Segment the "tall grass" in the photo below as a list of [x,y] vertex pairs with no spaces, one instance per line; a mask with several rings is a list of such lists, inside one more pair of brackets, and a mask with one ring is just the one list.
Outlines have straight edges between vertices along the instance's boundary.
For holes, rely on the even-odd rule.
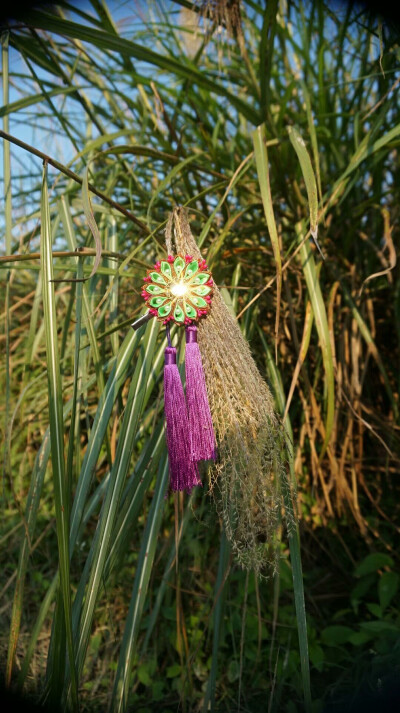
[[[3,36],[3,54],[4,254],[0,264],[5,287],[2,313],[4,450],[3,517],[4,566],[3,648],[7,647],[6,683],[44,691],[44,698],[70,708],[125,710],[131,705],[151,704],[151,710],[223,710],[255,710],[269,696],[268,710],[279,710],[284,693],[311,711],[307,632],[298,532],[282,533],[282,571],[273,582],[258,582],[236,568],[206,489],[193,494],[189,510],[183,496],[166,497],[167,469],[163,431],[162,363],[166,337],[154,322],[133,333],[128,326],[142,310],[140,287],[146,269],[163,254],[165,221],[174,204],[188,206],[193,230],[229,305],[239,319],[263,374],[272,384],[288,437],[292,482],[297,488],[299,521],[311,530],[353,523],[368,542],[390,547],[390,517],[384,511],[391,476],[399,465],[398,410],[399,291],[395,242],[399,212],[394,192],[399,178],[398,40],[394,30],[354,7],[334,8],[323,2],[241,2],[242,27],[233,33],[199,17],[199,4],[181,1],[141,5],[136,14],[127,6],[90,0],[90,10],[59,3],[50,10],[31,10]],[[293,586],[284,579],[290,550]],[[290,634],[297,618],[299,642]],[[286,508],[294,507],[291,493],[286,493]],[[238,618],[246,583],[246,606]],[[197,14],[194,31],[191,10]]]

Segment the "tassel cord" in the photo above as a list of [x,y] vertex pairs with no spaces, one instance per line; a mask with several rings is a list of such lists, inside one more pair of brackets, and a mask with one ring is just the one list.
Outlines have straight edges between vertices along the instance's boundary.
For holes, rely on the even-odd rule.
[[170,348],[172,348],[172,344],[170,330],[170,326],[167,322],[166,327],[166,334],[168,346]]

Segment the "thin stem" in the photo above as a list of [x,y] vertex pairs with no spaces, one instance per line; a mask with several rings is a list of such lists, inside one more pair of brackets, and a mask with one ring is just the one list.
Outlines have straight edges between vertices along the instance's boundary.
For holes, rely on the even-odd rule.
[[[82,186],[83,180],[75,173],[62,164],[37,149],[2,130],[0,130],[0,137],[41,158],[44,162],[49,164]],[[91,192],[96,195],[116,210],[124,215],[137,225],[147,236],[150,232],[149,228],[133,214],[118,203],[114,201],[94,187],[93,185],[89,183],[88,187]]]
[[[84,257],[96,255],[96,249],[83,247],[78,249],[75,251],[53,251],[52,254],[53,258],[60,257]],[[31,253],[1,256],[0,257],[0,264],[3,263],[24,261],[40,259],[41,255],[39,252]],[[124,260],[126,256],[122,254],[106,250],[102,250],[102,257],[106,257],[110,259],[120,260]],[[131,258],[131,261],[138,265],[142,266],[144,269],[148,269],[149,265],[144,262],[135,258]]]
[[173,347],[172,346],[172,344],[170,332],[170,326],[168,323],[166,326],[166,333],[168,345],[169,348]]

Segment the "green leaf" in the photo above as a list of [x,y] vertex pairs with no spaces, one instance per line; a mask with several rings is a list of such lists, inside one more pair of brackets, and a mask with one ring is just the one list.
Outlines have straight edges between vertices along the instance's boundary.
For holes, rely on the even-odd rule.
[[167,668],[166,674],[167,678],[174,678],[181,675],[181,665],[179,664],[173,664]]
[[383,620],[377,621],[362,622],[359,627],[364,631],[379,635],[387,633],[392,633],[400,634],[400,629],[399,625],[392,622],[387,621]]
[[240,669],[238,661],[234,659],[229,662],[227,672],[227,677],[229,682],[232,683],[238,679],[240,674]]
[[362,577],[357,583],[351,592],[351,599],[352,603],[358,602],[359,600],[363,598],[365,594],[369,591],[376,580],[376,576],[375,572],[369,574]]
[[137,668],[137,675],[139,680],[142,684],[146,686],[150,686],[152,683],[152,679],[149,672],[148,666],[145,664],[142,665]]
[[378,618],[382,618],[382,607],[376,603],[374,602],[370,602],[366,604],[366,606],[369,612],[374,616]]
[[309,648],[309,652],[310,660],[314,667],[320,672],[323,670],[323,666],[325,658],[324,652],[321,646],[317,644],[310,644]]
[[326,627],[321,633],[321,638],[324,644],[328,646],[336,646],[347,643],[350,639],[354,632],[352,628],[345,626],[337,625]]
[[373,634],[369,633],[365,631],[360,631],[362,632],[356,632],[349,637],[349,642],[355,646],[363,646],[365,643],[373,638]]
[[397,593],[399,588],[399,574],[392,572],[384,572],[380,578],[378,582],[378,589],[379,599],[382,610],[386,609],[394,597]]
[[392,557],[384,553],[372,553],[367,555],[357,567],[355,571],[355,576],[364,576],[371,573],[376,572],[380,569],[387,567],[393,567],[394,563]]

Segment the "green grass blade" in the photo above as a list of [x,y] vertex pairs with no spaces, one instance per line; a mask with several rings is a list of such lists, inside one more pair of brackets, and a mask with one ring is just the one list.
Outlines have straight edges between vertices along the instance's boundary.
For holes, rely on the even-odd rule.
[[143,610],[147,595],[148,586],[156,549],[158,535],[162,520],[165,491],[168,483],[168,462],[166,456],[160,466],[152,502],[147,519],[137,565],[130,604],[125,626],[111,700],[110,713],[123,713],[127,709],[133,658]]
[[204,713],[209,710],[214,712],[216,703],[215,698],[220,644],[222,633],[224,608],[226,593],[226,584],[228,573],[228,567],[230,552],[230,546],[223,528],[221,535],[217,575],[214,592],[213,631],[213,637],[211,666],[203,706]]
[[29,377],[31,365],[34,361],[35,355],[38,348],[38,344],[41,337],[42,329],[42,325],[38,326],[39,316],[39,311],[41,307],[42,283],[42,275],[39,271],[35,291],[35,295],[32,308],[28,335],[25,350],[25,367],[26,381]]
[[317,246],[322,255],[318,242],[318,194],[315,176],[309,155],[303,138],[295,127],[288,127],[288,131],[289,137],[298,157],[307,191],[309,209],[310,223],[310,231]]
[[[136,521],[146,493],[165,447],[163,428],[163,423],[158,427],[142,452],[137,464],[125,490],[121,497],[122,505],[112,534],[110,548],[104,568],[104,578],[106,582],[110,573],[116,570],[119,562],[123,562],[123,558],[127,551],[132,534],[132,524]],[[94,550],[92,549],[85,564],[85,568],[80,580],[74,602],[75,621],[79,621],[79,615],[85,595],[85,589],[93,561]],[[96,489],[88,502],[82,517],[82,525],[84,525],[103,499],[110,480],[110,473]]]
[[[5,103],[0,109],[0,117],[14,114],[22,109],[25,109],[31,106],[38,104],[43,101],[43,94],[40,93],[35,95],[31,95],[10,103]],[[57,96],[70,94],[76,89],[73,87],[57,87],[47,91],[47,96],[51,98]],[[8,132],[3,123],[4,131]]]
[[[301,548],[298,527],[288,532],[291,565],[292,567],[292,573],[297,626],[299,643],[301,670],[305,708],[306,713],[311,713],[312,709],[311,687],[310,676],[308,644],[307,624],[305,604],[303,579],[301,557]],[[289,517],[294,517],[291,489],[288,487],[283,489],[285,510],[289,513]]]
[[41,234],[43,297],[47,365],[51,450],[55,503],[57,537],[59,553],[60,577],[66,632],[68,654],[71,670],[71,680],[72,700],[74,709],[78,711],[78,691],[73,640],[72,634],[70,580],[69,567],[69,528],[68,515],[70,508],[70,494],[66,489],[64,451],[63,404],[58,347],[56,308],[53,278],[53,264],[51,234],[51,226],[47,184],[47,166],[44,166],[42,184],[41,211]]
[[143,46],[125,39],[123,37],[70,21],[62,19],[54,15],[39,11],[32,10],[24,14],[24,21],[36,28],[42,29],[94,44],[98,48],[107,51],[115,51],[126,57],[134,57],[139,61],[145,62],[177,75],[182,79],[186,79],[214,93],[218,96],[224,96],[240,111],[247,120],[253,123],[257,118],[254,108],[230,92],[224,85],[209,78],[206,73],[199,71],[188,59],[186,63],[169,56],[167,57]]
[[[289,467],[292,481],[285,480],[282,484],[282,492],[284,505],[289,523],[293,523],[288,528],[288,535],[293,584],[300,655],[301,672],[305,707],[306,713],[311,713],[312,707],[307,626],[301,556],[300,536],[297,521],[297,516],[294,506],[296,479],[294,469],[293,444],[293,433],[289,418],[287,417],[284,424],[286,435],[287,452],[289,459]],[[269,374],[274,386],[274,393],[279,411],[283,416],[286,406],[286,401],[281,378],[262,331],[258,330],[264,346]]]
[[[97,342],[93,319],[92,318],[86,286],[85,284],[82,291],[83,309],[83,314],[84,322],[91,349],[94,364],[98,381],[100,394],[104,389],[104,377],[101,365],[101,361]],[[68,199],[62,195],[59,205],[59,213],[69,247],[71,251],[75,251],[78,247],[75,235]],[[101,255],[101,241],[99,248],[96,243],[96,250],[100,250]],[[93,273],[95,265],[93,266],[90,277]],[[97,254],[95,262],[97,262]]]
[[[2,476],[4,482],[5,475],[11,472],[9,457],[9,444],[11,435],[9,431],[10,411],[11,381],[10,342],[10,290],[11,272],[7,269],[5,296],[5,368],[5,432]],[[5,142],[3,149],[4,210],[5,232],[5,245],[6,255],[10,255],[12,248],[12,201],[11,182],[10,149],[9,143]],[[1,34],[2,56],[3,98],[3,103],[7,104],[9,100],[9,33],[5,32]],[[9,132],[9,116],[3,116],[3,130]],[[4,496],[4,483],[3,481],[2,496]]]
[[156,598],[153,605],[146,629],[145,637],[141,651],[141,658],[145,654],[150,641],[158,618],[169,580],[174,570],[173,566],[177,550],[182,539],[184,533],[189,522],[192,517],[192,505],[194,496],[192,492],[184,511],[183,518],[179,526],[178,537],[174,536],[170,549],[169,555],[162,579],[158,588]]
[[[111,325],[118,321],[118,276],[109,278],[110,296],[110,308],[109,321]],[[108,248],[111,252],[118,253],[118,235],[117,224],[115,219],[112,215],[109,220],[109,225]],[[116,331],[111,336],[111,341],[113,352],[115,356],[118,354],[119,344],[119,337]],[[108,262],[109,268],[115,267],[110,259]]]
[[[226,200],[229,193],[239,182],[247,172],[251,165],[249,161],[251,154],[249,154],[236,171],[232,177],[223,195],[207,220],[203,228],[202,229],[197,242],[200,249],[202,247],[209,233],[211,227],[216,215],[220,211]],[[221,184],[219,184],[213,187],[215,191]]]
[[334,423],[335,403],[334,367],[327,315],[313,255],[308,241],[303,242],[303,223],[296,224],[296,230],[298,241],[301,246],[299,254],[302,268],[307,286],[308,292],[314,315],[316,328],[319,336],[326,381],[326,407],[325,430],[325,437],[319,458],[322,458],[328,446],[332,433]]
[[[21,620],[25,578],[28,570],[30,553],[35,530],[45,476],[50,455],[50,428],[47,428],[35,460],[30,479],[29,491],[26,503],[24,525],[24,538],[21,544],[17,569],[17,575],[12,608],[6,670],[8,683],[11,679],[12,666],[18,640]],[[72,406],[72,399],[64,406],[63,415],[64,422],[68,417]],[[36,384],[35,380],[26,387],[24,392]],[[20,400],[24,397],[22,393]]]
[[142,408],[155,345],[159,329],[159,323],[154,319],[147,327],[147,331],[139,347],[135,371],[130,387],[115,458],[111,471],[111,475],[98,525],[92,547],[92,566],[88,583],[86,597],[80,614],[80,626],[77,641],[77,662],[78,672],[82,671],[90,636],[95,607],[111,542],[111,538],[114,528],[121,496],[130,463],[136,433],[142,413]]
[[[79,281],[76,285],[76,316],[74,354],[73,392],[72,397],[71,422],[70,425],[68,447],[66,470],[66,474],[67,492],[72,493],[73,483],[73,472],[74,456],[76,448],[76,440],[78,435],[76,431],[76,423],[79,422],[79,404],[77,399],[80,380],[79,368],[80,346],[82,315],[82,292],[83,284],[81,280],[83,273],[81,260],[79,260],[77,270],[77,278]],[[67,515],[70,519],[70,508]]]
[[35,460],[26,506],[25,519],[25,535],[21,545],[17,569],[17,575],[12,608],[5,678],[7,687],[11,684],[12,672],[19,636],[21,621],[23,599],[25,579],[28,567],[32,540],[34,533],[40,499],[50,451],[50,433],[47,432],[43,440]]
[[94,276],[101,262],[102,248],[102,244],[100,235],[94,215],[90,200],[88,175],[89,169],[89,164],[85,168],[82,184],[82,200],[83,208],[87,223],[92,234],[95,242],[96,255],[92,270],[88,279]]
[[22,692],[26,680],[29,672],[29,667],[32,660],[39,636],[49,612],[50,607],[53,601],[59,582],[58,572],[56,573],[53,578],[42,602],[35,622],[31,630],[29,642],[17,681],[18,688]]
[[268,156],[265,138],[265,126],[261,124],[252,134],[257,171],[264,211],[275,260],[277,283],[277,294],[276,301],[277,305],[275,321],[275,339],[277,343],[278,337],[282,283],[282,267],[280,247],[273,207],[270,182]]
[[196,152],[182,160],[173,167],[152,193],[151,199],[150,199],[147,212],[147,222],[150,229],[151,213],[152,207],[164,190],[171,187],[173,179],[187,166],[194,162],[194,160],[199,158],[200,154]]
[[311,303],[307,301],[305,313],[302,339],[299,348],[298,356],[295,368],[293,372],[290,388],[287,397],[285,411],[283,417],[286,420],[296,385],[299,377],[300,371],[307,355],[310,344],[312,329],[314,315],[312,310]]
[[[6,255],[10,255],[12,250],[12,204],[11,181],[10,150],[9,142],[4,142],[3,147],[3,168],[4,190],[4,209],[5,231],[5,247]],[[2,69],[3,91],[3,106],[8,105],[9,99],[9,32],[4,32],[1,37],[2,53]],[[3,130],[9,134],[9,117],[5,114],[3,117]]]
[[323,213],[325,214],[337,203],[344,193],[348,185],[351,176],[367,158],[375,154],[392,142],[394,143],[400,134],[400,123],[388,131],[379,139],[372,141],[373,137],[380,127],[385,117],[381,116],[375,125],[373,130],[371,129],[365,136],[358,146],[340,177],[336,181],[331,190],[324,198],[324,202]]
[[[273,388],[273,392],[278,412],[283,416],[286,404],[286,398],[280,372],[272,356],[272,354],[264,334],[260,328],[258,328],[258,333],[264,349],[268,376]],[[285,419],[284,424],[285,430],[288,436],[291,452],[293,449],[293,431],[289,415]]]
[[305,83],[301,82],[302,91],[304,95],[307,118],[309,132],[311,141],[312,151],[315,168],[316,179],[318,190],[318,195],[321,200],[322,198],[321,176],[317,134],[313,118],[310,94]]
[[39,75],[35,70],[32,64],[29,59],[25,56],[25,61],[30,70],[32,76],[36,82],[40,89],[42,94],[42,98],[46,100],[49,106],[51,112],[56,118],[59,122],[62,127],[63,131],[68,138],[71,142],[76,151],[77,149],[77,144],[75,138],[71,134],[70,128],[67,122],[64,117],[63,113],[59,111],[52,99],[49,95],[46,88],[45,83],[41,79]]
[[136,522],[143,501],[161,457],[165,450],[164,424],[161,419],[159,426],[148,441],[138,461],[133,474],[122,497],[123,504],[114,529],[110,549],[105,567],[106,576],[116,565],[117,561],[121,561],[126,551],[131,535],[131,523]]
[[145,326],[136,332],[130,330],[120,348],[117,360],[111,372],[105,388],[100,397],[89,439],[82,464],[71,513],[70,538],[71,553],[76,545],[78,534],[95,468],[106,432],[114,405],[124,381],[132,359],[143,337]]
[[259,73],[260,71],[259,83],[261,92],[260,101],[261,116],[263,121],[269,116],[270,112],[269,106],[270,100],[270,80],[272,72],[273,63],[274,45],[276,34],[276,26],[278,7],[278,0],[272,0],[265,5],[263,24],[261,29]]

